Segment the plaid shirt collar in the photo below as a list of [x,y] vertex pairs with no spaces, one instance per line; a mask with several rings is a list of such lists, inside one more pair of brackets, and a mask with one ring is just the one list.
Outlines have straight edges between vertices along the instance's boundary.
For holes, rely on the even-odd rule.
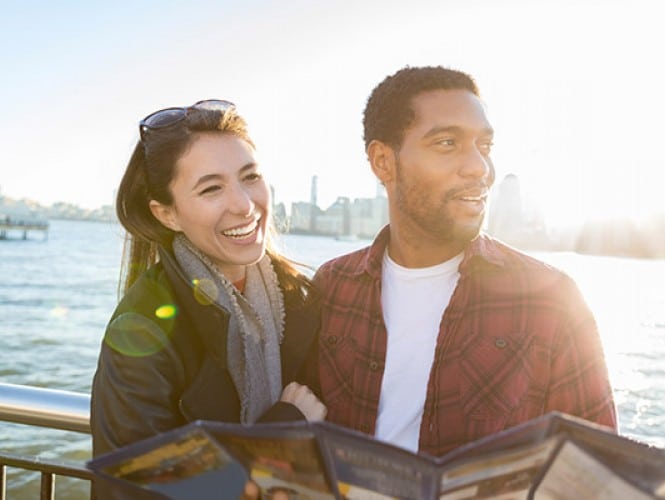
[[[488,235],[482,233],[465,248],[464,257],[460,265],[460,274],[465,275],[483,263],[502,267],[505,263],[506,257],[500,249],[500,248],[489,243],[494,240]],[[390,226],[386,225],[381,230],[375,239],[366,255],[362,264],[357,270],[357,274],[367,273],[375,279],[380,279],[384,253],[389,241],[390,233]]]

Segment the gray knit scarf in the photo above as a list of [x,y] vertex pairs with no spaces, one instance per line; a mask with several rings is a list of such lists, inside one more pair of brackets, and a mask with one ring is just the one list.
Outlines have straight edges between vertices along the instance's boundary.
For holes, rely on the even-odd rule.
[[282,391],[280,355],[280,345],[283,336],[285,312],[283,295],[269,257],[265,255],[257,264],[247,266],[244,295],[219,271],[209,258],[202,253],[184,235],[180,234],[174,239],[173,248],[177,262],[194,285],[197,298],[217,303],[230,313],[227,337],[227,365],[241,401],[241,422],[246,424],[253,423],[269,408],[278,401]]

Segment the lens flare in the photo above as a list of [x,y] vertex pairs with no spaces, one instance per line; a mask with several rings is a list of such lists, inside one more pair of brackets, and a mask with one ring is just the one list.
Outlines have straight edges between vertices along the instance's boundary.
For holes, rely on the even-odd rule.
[[203,305],[209,305],[215,302],[219,292],[218,288],[212,280],[204,278],[202,279],[195,279],[191,281],[194,287],[194,296],[197,301],[198,302]]
[[168,319],[176,317],[177,310],[176,306],[172,304],[166,304],[161,306],[155,310],[155,316],[160,319]]
[[173,323],[173,319],[161,320],[152,320],[135,312],[128,312],[120,315],[109,324],[105,337],[105,341],[110,347],[124,355],[138,357],[147,356],[161,351],[170,342],[169,333]]

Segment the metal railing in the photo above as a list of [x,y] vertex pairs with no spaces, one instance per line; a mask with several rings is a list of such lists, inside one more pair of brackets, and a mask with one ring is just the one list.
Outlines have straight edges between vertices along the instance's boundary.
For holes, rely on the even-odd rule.
[[[86,394],[50,389],[0,383],[0,421],[10,422],[48,428],[86,433],[90,433],[89,414],[90,396]],[[0,448],[0,500],[6,500],[6,467],[12,467],[41,472],[40,499],[55,499],[55,476],[61,476],[76,478],[91,481],[92,473],[81,464],[60,462],[45,460],[36,457],[18,456],[5,453]]]

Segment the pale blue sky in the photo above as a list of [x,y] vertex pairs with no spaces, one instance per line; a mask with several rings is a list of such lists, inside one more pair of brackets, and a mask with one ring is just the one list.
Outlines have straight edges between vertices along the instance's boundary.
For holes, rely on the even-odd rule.
[[325,205],[339,195],[372,196],[376,188],[362,148],[361,113],[369,92],[381,79],[405,65],[443,64],[470,72],[477,79],[497,134],[494,157],[499,177],[516,172],[531,197],[538,201],[549,220],[563,222],[607,214],[639,217],[664,208],[665,162],[661,153],[665,111],[665,71],[661,60],[665,37],[659,0],[482,0],[389,2],[385,1],[174,1],[18,1],[0,2],[0,96],[2,100],[0,188],[5,196],[31,198],[44,203],[67,200],[90,208],[110,203],[137,136],[137,120],[156,109],[216,96],[234,101],[247,118],[267,174],[276,191],[277,202],[308,199],[311,175],[319,175],[320,201]]

